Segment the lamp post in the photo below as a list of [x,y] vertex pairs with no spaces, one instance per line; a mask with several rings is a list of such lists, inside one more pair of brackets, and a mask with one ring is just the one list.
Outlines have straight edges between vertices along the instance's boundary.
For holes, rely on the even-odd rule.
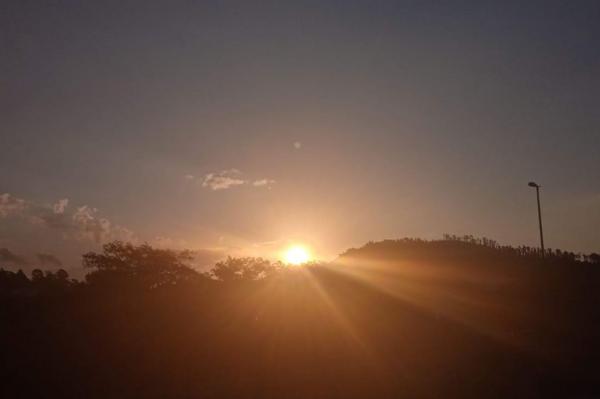
[[542,253],[542,257],[544,257],[545,253],[543,234],[542,219],[541,213],[540,198],[539,190],[540,186],[537,183],[533,182],[529,182],[528,185],[530,187],[534,187],[536,190],[537,203],[538,213],[539,226],[540,236],[540,240]]

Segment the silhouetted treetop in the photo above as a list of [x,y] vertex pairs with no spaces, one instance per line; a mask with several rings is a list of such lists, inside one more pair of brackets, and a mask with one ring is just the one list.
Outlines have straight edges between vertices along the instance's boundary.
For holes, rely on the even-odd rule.
[[73,279],[69,279],[69,275],[63,268],[55,271],[36,269],[31,270],[31,279],[29,279],[21,269],[16,272],[0,269],[0,293],[17,296],[30,296],[42,294],[48,294],[53,295],[68,292],[70,288],[77,286],[79,283]]
[[250,281],[271,276],[283,267],[280,263],[273,263],[268,260],[261,258],[250,257],[236,258],[229,257],[224,261],[218,262],[211,271],[211,274],[220,281]]
[[479,238],[469,235],[460,236],[445,234],[443,240],[427,240],[411,238],[395,239],[390,239],[377,242],[370,242],[359,248],[352,248],[341,254],[339,258],[363,257],[386,258],[393,258],[397,259],[409,257],[458,258],[468,258],[474,260],[492,259],[496,261],[506,261],[510,260],[529,261],[548,263],[559,263],[563,265],[577,263],[600,264],[600,256],[595,253],[589,255],[547,248],[543,257],[540,249],[536,247],[500,245],[494,240],[485,237]]
[[151,289],[163,286],[174,285],[186,281],[198,280],[202,276],[188,265],[192,258],[190,252],[154,248],[147,244],[136,246],[130,243],[116,241],[104,245],[101,253],[89,252],[83,255],[83,266],[94,270],[86,276],[86,281],[91,284],[116,283],[132,283],[143,288]]

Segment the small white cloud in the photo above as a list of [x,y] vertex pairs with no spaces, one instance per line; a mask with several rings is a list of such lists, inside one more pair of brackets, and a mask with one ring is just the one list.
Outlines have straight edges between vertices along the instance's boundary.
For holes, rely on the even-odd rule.
[[195,176],[191,174],[186,174],[185,176],[184,174],[184,179],[189,180],[194,180],[195,178]]
[[206,174],[202,181],[202,186],[213,191],[224,190],[237,186],[246,185],[252,187],[265,187],[270,189],[271,187],[277,181],[267,178],[252,180],[254,179],[245,179],[241,177],[242,173],[237,169],[232,168],[218,172]]
[[230,169],[215,173],[210,173],[206,175],[203,181],[202,186],[207,187],[214,191],[228,189],[234,186],[246,184],[245,180],[239,178],[240,171],[236,169]]
[[8,193],[3,193],[5,194],[0,194],[0,217],[5,217],[11,214],[18,214],[24,211],[27,205],[25,200],[17,198]]
[[302,143],[299,141],[295,141],[293,144],[294,148],[298,150],[302,148]]
[[255,187],[269,187],[276,182],[274,181],[276,180],[266,179],[261,179],[253,182],[252,185]]
[[131,242],[137,242],[135,235],[131,230],[121,226],[113,224],[105,218],[100,218],[96,216],[98,211],[97,209],[85,205],[80,207],[73,213],[72,218],[73,225],[76,230],[76,236],[80,238],[90,239],[97,243],[101,243],[116,240]]
[[66,197],[65,199],[61,199],[54,204],[53,206],[53,210],[55,214],[62,214],[64,213],[67,206],[68,206],[69,201]]
[[98,243],[103,242],[110,231],[110,222],[106,219],[96,217],[97,209],[84,205],[85,206],[78,207],[72,218],[74,225],[77,227],[81,237],[89,238]]

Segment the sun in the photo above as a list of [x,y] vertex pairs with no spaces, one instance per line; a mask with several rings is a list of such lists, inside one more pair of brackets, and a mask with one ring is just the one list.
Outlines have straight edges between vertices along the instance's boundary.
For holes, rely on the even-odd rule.
[[307,262],[311,260],[311,256],[309,251],[305,247],[295,245],[287,249],[284,255],[285,262],[294,265],[299,265]]

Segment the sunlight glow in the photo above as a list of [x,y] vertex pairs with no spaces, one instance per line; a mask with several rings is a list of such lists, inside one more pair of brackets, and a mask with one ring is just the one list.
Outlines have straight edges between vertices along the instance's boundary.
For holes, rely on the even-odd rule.
[[311,260],[310,252],[305,248],[301,246],[292,246],[285,252],[284,257],[285,262],[294,265],[299,265],[307,262]]

